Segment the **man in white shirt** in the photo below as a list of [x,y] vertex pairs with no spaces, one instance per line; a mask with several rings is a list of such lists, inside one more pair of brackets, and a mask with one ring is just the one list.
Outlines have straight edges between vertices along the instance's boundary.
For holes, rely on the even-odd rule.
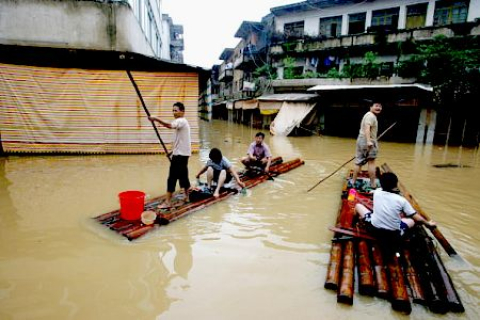
[[406,230],[413,227],[416,222],[425,224],[428,227],[436,227],[435,221],[427,221],[418,213],[404,197],[398,194],[398,177],[394,174],[389,172],[381,175],[380,178],[381,189],[376,189],[373,194],[373,212],[362,204],[356,203],[355,210],[361,219],[371,226],[370,230],[379,240],[382,244],[392,246],[391,249],[396,251],[401,237]]
[[191,185],[188,176],[188,161],[191,154],[191,145],[190,126],[185,116],[185,108],[182,102],[176,102],[173,106],[173,115],[175,119],[170,123],[164,121],[157,117],[149,117],[150,121],[159,123],[164,127],[175,130],[171,154],[171,161],[168,180],[167,181],[167,196],[165,201],[161,204],[160,208],[167,208],[171,207],[171,201],[173,192],[175,191],[177,180],[179,181],[180,187],[184,189],[185,196],[188,198],[188,191]]
[[377,115],[382,111],[382,105],[379,103],[375,103],[370,107],[370,111],[366,113],[362,119],[356,145],[356,153],[355,166],[351,183],[354,188],[359,171],[360,172],[363,165],[368,163],[368,169],[370,180],[370,186],[372,189],[376,189],[375,172],[375,161],[378,151],[377,135],[378,129]]

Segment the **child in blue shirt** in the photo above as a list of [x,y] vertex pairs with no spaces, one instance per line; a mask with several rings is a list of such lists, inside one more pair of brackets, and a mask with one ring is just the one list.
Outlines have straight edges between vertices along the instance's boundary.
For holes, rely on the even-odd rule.
[[238,185],[244,188],[245,186],[234,169],[232,165],[228,159],[222,155],[221,151],[217,148],[212,148],[209,154],[209,159],[205,167],[200,170],[196,176],[197,180],[203,172],[207,172],[207,184],[210,189],[212,185],[212,181],[216,181],[216,188],[214,192],[214,197],[218,198],[220,194],[220,188],[226,183],[230,182],[233,176],[234,177]]

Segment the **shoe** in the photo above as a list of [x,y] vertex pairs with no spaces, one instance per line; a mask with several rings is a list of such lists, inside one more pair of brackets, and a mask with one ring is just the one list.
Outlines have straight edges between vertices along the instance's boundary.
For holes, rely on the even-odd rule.
[[162,210],[170,210],[172,209],[172,205],[170,204],[168,204],[164,202],[163,202],[157,206],[157,209]]

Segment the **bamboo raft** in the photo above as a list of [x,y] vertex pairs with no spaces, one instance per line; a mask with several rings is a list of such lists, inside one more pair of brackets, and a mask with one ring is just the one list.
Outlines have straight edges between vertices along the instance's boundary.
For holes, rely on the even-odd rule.
[[[170,210],[158,209],[157,206],[165,200],[166,195],[154,198],[145,204],[144,209],[154,211],[158,214],[154,224],[148,225],[144,225],[140,220],[130,221],[121,218],[119,209],[105,213],[93,218],[95,220],[102,225],[125,237],[129,240],[135,240],[158,227],[162,225],[166,225],[189,214],[202,209],[218,202],[225,200],[231,196],[238,193],[237,189],[222,188],[218,198],[211,197],[202,200],[185,203],[182,199],[182,194],[176,193],[173,197],[173,206]],[[284,163],[282,157],[277,157],[272,159],[269,174],[257,171],[243,171],[238,173],[241,181],[245,183],[245,188],[249,189],[254,187],[281,174],[285,173],[298,167],[304,164],[304,161],[298,158]]]
[[[431,312],[442,314],[449,312],[465,312],[464,307],[449,275],[435,247],[433,240],[427,233],[423,226],[417,225],[408,231],[402,244],[401,252],[394,255],[388,255],[382,251],[379,242],[367,232],[355,218],[354,209],[355,202],[348,202],[347,197],[349,189],[347,182],[353,173],[351,171],[342,190],[341,204],[335,227],[329,228],[334,234],[324,288],[337,291],[337,302],[352,305],[354,292],[354,281],[358,282],[358,291],[360,295],[375,296],[391,301],[392,309],[409,315],[412,310],[412,303],[426,306]],[[430,231],[450,256],[455,255],[455,251],[436,227]],[[399,182],[399,188],[402,194],[425,219],[430,219],[403,185]],[[372,195],[357,189],[357,201],[372,209]],[[360,173],[359,180],[365,183],[369,181],[367,172]],[[385,163],[381,168],[381,172],[393,172]]]

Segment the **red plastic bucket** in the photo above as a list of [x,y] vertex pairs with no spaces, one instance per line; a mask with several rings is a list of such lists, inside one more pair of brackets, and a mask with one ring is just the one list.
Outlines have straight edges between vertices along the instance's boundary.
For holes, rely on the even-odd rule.
[[120,193],[119,192],[120,206],[120,217],[125,220],[139,220],[144,209],[145,193],[140,191],[125,191]]

